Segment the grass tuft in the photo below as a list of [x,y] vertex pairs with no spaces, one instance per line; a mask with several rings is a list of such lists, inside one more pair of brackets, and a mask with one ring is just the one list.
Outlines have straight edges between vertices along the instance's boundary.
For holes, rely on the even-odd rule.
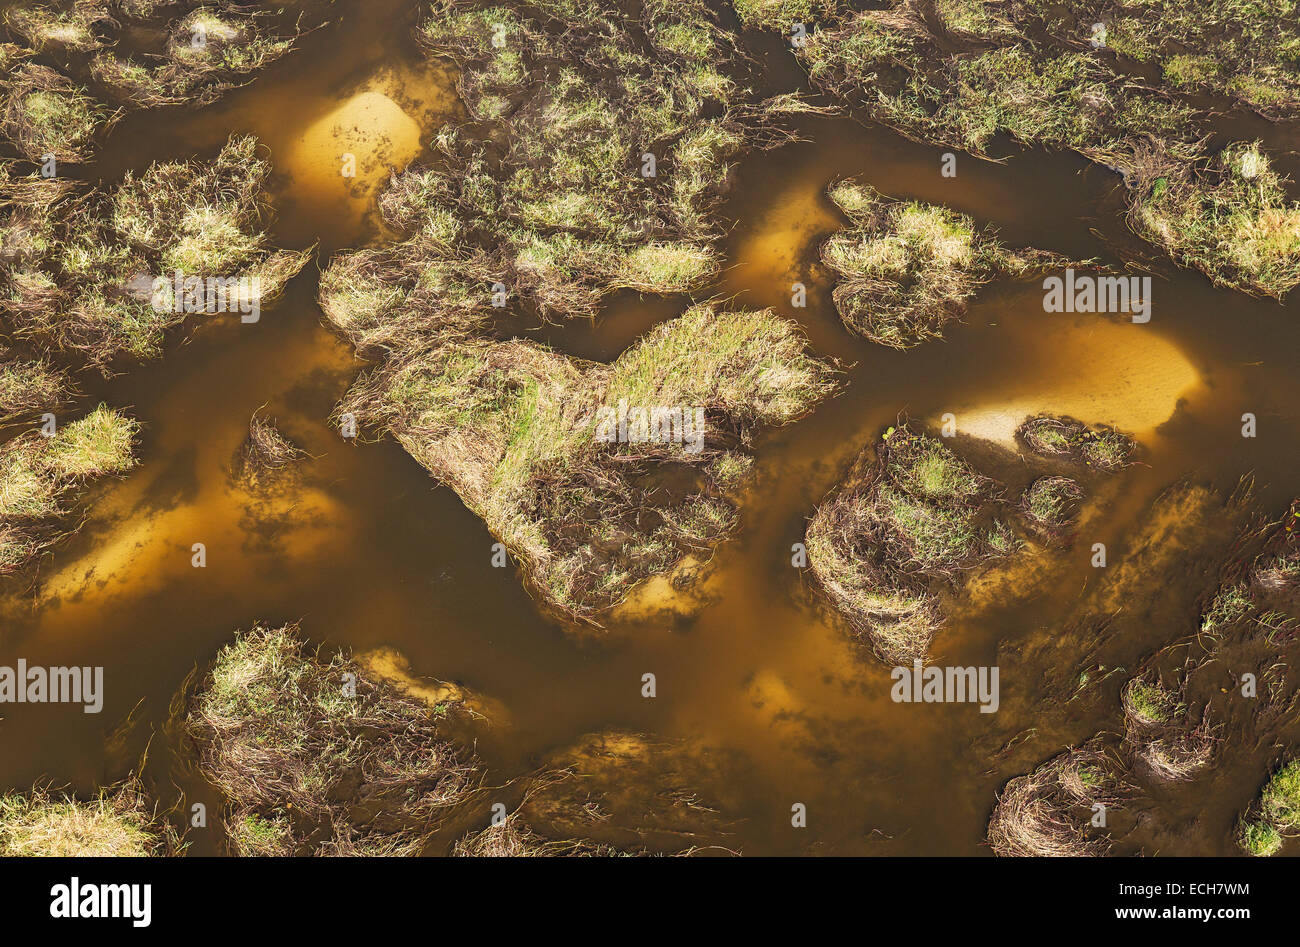
[[1127,466],[1136,450],[1136,444],[1131,438],[1112,428],[1104,426],[1089,426],[1069,418],[1040,415],[1025,420],[1016,431],[1016,437],[1029,450],[1042,456],[1081,464],[1105,472],[1112,472]]
[[1239,825],[1238,834],[1239,845],[1249,854],[1255,856],[1271,856],[1281,849],[1284,839],[1300,834],[1300,760],[1291,760],[1278,769],[1268,780],[1262,790],[1259,799]]
[[1060,265],[1061,257],[1033,249],[1016,253],[1005,251],[994,238],[977,230],[972,219],[937,206],[914,201],[895,201],[884,198],[867,185],[844,179],[831,185],[828,194],[856,226],[832,235],[822,244],[821,259],[842,278],[832,294],[845,325],[874,342],[902,350],[941,336],[946,323],[959,317],[979,286],[998,275],[1023,275],[1031,271]]
[[807,526],[806,539],[810,569],[832,603],[869,642],[878,657],[889,663],[906,664],[925,655],[943,620],[933,583],[954,582],[966,571],[983,562],[1010,553],[1015,546],[998,529],[981,526],[981,507],[991,498],[993,485],[936,439],[910,430],[904,425],[888,430],[873,452],[864,451],[837,489],[823,502]]
[[85,417],[57,428],[52,438],[32,429],[0,445],[0,576],[21,569],[54,545],[60,537],[58,522],[68,514],[63,504],[64,497],[76,488],[104,477],[124,474],[135,465],[133,448],[140,424],[117,411],[101,405]]
[[200,771],[228,800],[223,820],[229,845],[236,855],[300,855],[305,854],[418,855],[450,807],[464,798],[477,781],[475,767],[440,737],[438,723],[449,707],[428,705],[340,654],[325,660],[309,651],[294,625],[275,628],[258,625],[223,648],[190,703],[185,727],[200,749]]
[[20,66],[0,82],[0,130],[23,156],[32,162],[44,162],[46,154],[53,155],[57,162],[84,163],[91,157],[93,141],[117,116],[86,94],[86,90],[54,70],[44,66],[28,63]]
[[0,857],[94,857],[107,858],[146,857],[163,854],[176,848],[173,832],[160,825],[146,806],[144,796],[134,781],[116,788],[101,790],[92,800],[82,802],[69,795],[56,796],[47,789],[37,788],[26,794],[0,795]]

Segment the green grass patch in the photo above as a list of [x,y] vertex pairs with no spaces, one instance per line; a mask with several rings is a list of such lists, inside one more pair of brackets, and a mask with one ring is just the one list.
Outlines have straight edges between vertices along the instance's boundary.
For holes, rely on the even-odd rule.
[[200,749],[200,771],[226,798],[223,820],[228,844],[236,855],[418,854],[451,806],[462,800],[478,780],[475,767],[440,736],[438,722],[447,708],[435,707],[370,673],[343,654],[323,658],[306,647],[295,625],[273,628],[260,625],[239,634],[219,654],[189,704],[185,727]]
[[936,589],[943,583],[957,584],[966,571],[985,561],[1012,553],[1016,542],[1000,521],[987,526],[982,511],[993,496],[993,486],[937,439],[902,426],[889,429],[878,444],[859,455],[848,475],[819,507],[808,526],[805,539],[811,571],[830,600],[884,661],[903,665],[924,657],[943,620]]
[[1122,696],[1122,701],[1126,714],[1147,726],[1156,726],[1170,723],[1184,710],[1174,693],[1156,682],[1135,677],[1127,686]]
[[128,472],[135,464],[133,449],[139,423],[102,404],[84,418],[59,426],[50,438],[32,429],[0,445],[0,575],[18,570],[48,549],[59,539],[58,523],[68,512],[62,501],[75,489],[95,480]]
[[945,324],[959,317],[979,286],[998,275],[1018,275],[1062,264],[1061,257],[1040,251],[1008,252],[992,237],[978,230],[972,219],[941,207],[914,201],[895,201],[882,197],[868,185],[845,179],[831,185],[828,194],[856,226],[831,235],[821,246],[821,260],[841,277],[832,297],[846,327],[878,343],[903,350],[942,335]]
[[1074,481],[1065,477],[1051,476],[1039,478],[1032,482],[1023,495],[1020,507],[1023,514],[1038,531],[1051,535],[1058,533],[1073,523],[1077,517],[1080,503],[1084,495],[1082,488]]
[[1238,844],[1249,854],[1255,856],[1271,856],[1281,849],[1285,839],[1300,834],[1300,760],[1292,760],[1279,768],[1266,782],[1257,801],[1238,826]]

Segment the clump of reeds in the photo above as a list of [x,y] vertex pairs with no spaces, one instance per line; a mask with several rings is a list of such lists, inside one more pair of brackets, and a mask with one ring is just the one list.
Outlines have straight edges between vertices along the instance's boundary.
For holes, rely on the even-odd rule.
[[932,0],[934,19],[948,35],[964,38],[963,34],[968,34],[972,37],[1007,37],[1020,35],[1020,31],[1007,16],[1011,12],[1005,5],[984,3],[980,0]]
[[1212,725],[1208,705],[1198,721],[1189,724],[1184,696],[1186,680],[1178,690],[1163,685],[1153,669],[1128,681],[1121,693],[1121,705],[1125,720],[1127,742],[1132,748],[1135,757],[1154,778],[1166,781],[1181,781],[1194,777],[1211,763],[1219,744],[1218,728]]
[[990,27],[979,35],[936,31],[936,19],[919,0],[896,0],[890,9],[849,14],[834,26],[817,30],[799,51],[814,84],[846,99],[872,117],[915,139],[962,149],[984,158],[995,136],[1006,135],[1026,144],[1068,149],[1121,173],[1127,189],[1130,224],[1137,233],[1222,285],[1281,298],[1300,281],[1300,206],[1288,199],[1283,180],[1270,171],[1258,146],[1236,143],[1215,155],[1208,150],[1209,128],[1187,104],[1119,73],[1107,60],[1068,37],[1030,38],[1040,27],[1006,28],[1010,7],[975,28]]
[[917,201],[895,201],[884,197],[867,185],[844,179],[831,185],[828,194],[853,222],[855,227],[834,234],[822,244],[821,259],[842,278],[833,291],[833,300],[846,326],[874,342],[903,350],[942,335],[945,324],[959,317],[978,287],[998,275],[1018,275],[1061,264],[1060,256],[1036,250],[1015,252],[1004,249],[995,238],[979,230],[969,216]]
[[81,801],[69,794],[56,794],[41,786],[23,794],[15,793],[0,796],[0,857],[145,857],[173,853],[180,847],[175,831],[161,820],[148,805],[138,781],[130,780],[116,787],[103,789],[87,801]]
[[232,852],[245,855],[343,854],[418,854],[450,807],[465,797],[478,780],[474,763],[441,738],[438,721],[451,709],[448,705],[433,706],[376,677],[342,653],[325,659],[309,650],[294,625],[272,628],[258,625],[223,648],[189,704],[185,727],[198,744],[201,771],[227,798],[223,822]]
[[1219,590],[1202,617],[1201,631],[1208,633],[1219,633],[1222,628],[1232,625],[1244,618],[1252,610],[1252,602],[1245,585],[1239,583]]
[[118,116],[85,93],[85,89],[49,67],[25,62],[0,81],[0,131],[10,140],[21,155],[33,162],[42,162],[48,153],[59,162],[82,163],[90,159],[93,140]]
[[993,483],[979,474],[936,439],[902,425],[887,430],[879,443],[863,452],[835,492],[823,502],[808,525],[806,537],[810,569],[837,609],[868,639],[877,655],[886,662],[904,665],[924,656],[943,619],[932,583],[952,583],[973,566],[1012,551],[1013,539],[999,524],[982,525],[980,511],[993,496]]
[[65,374],[43,359],[30,360],[18,358],[7,358],[4,348],[0,345],[0,424],[6,424],[34,414],[50,412],[59,407],[67,398],[72,385]]
[[5,11],[4,26],[13,34],[22,39],[36,51],[89,52],[109,44],[109,37],[117,24],[108,11],[107,4],[99,5],[82,1],[72,5],[70,9],[62,10],[43,5],[21,6]]
[[1251,856],[1268,857],[1278,853],[1284,842],[1281,832],[1274,826],[1262,820],[1256,819],[1244,819],[1239,822],[1237,830],[1238,845]]
[[1156,778],[1167,781],[1179,781],[1193,778],[1210,765],[1213,760],[1220,741],[1215,728],[1211,725],[1208,710],[1199,723],[1192,727],[1181,729],[1139,744],[1137,748],[1137,757]]
[[43,553],[59,539],[59,522],[67,513],[63,499],[76,488],[103,477],[122,474],[134,467],[133,444],[139,428],[138,422],[102,404],[85,417],[58,427],[52,437],[32,429],[0,445],[0,576],[18,570]]
[[1051,537],[1058,537],[1076,520],[1084,492],[1077,482],[1069,478],[1057,476],[1040,477],[1031,483],[1021,498],[1020,511],[1038,533]]
[[1110,809],[1119,806],[1132,790],[1115,761],[1097,745],[1086,745],[1059,755],[1042,764],[1031,773],[1011,779],[1001,791],[989,823],[987,839],[995,853],[1001,856],[1061,857],[1106,855],[1110,849],[1110,838],[1090,832],[1090,823],[1097,803]]
[[[735,528],[735,506],[728,496],[744,467],[743,450],[760,427],[782,425],[799,418],[835,389],[832,367],[812,357],[794,325],[770,312],[725,312],[701,304],[650,332],[608,366],[569,357],[529,341],[460,338],[394,358],[359,381],[339,407],[388,431],[438,479],[448,484],[506,545],[543,601],[566,616],[589,618],[621,602],[638,581],[668,571],[686,556],[705,551]],[[601,415],[622,405],[676,411],[679,422],[704,413],[694,444],[685,443],[685,428],[661,421],[638,440],[601,429]]]
[[1130,729],[1146,729],[1166,727],[1183,714],[1186,708],[1179,700],[1175,691],[1162,685],[1152,674],[1141,677],[1135,677],[1126,684],[1121,695],[1121,704]]
[[464,857],[537,857],[548,854],[545,841],[540,839],[514,812],[504,819],[479,832],[458,840],[453,848],[452,855]]
[[47,178],[37,174],[19,175],[15,173],[15,162],[0,159],[0,265],[20,280],[25,273],[27,282],[40,281],[40,277],[28,272],[26,268],[34,261],[39,261],[48,250],[53,236],[55,214],[54,208],[76,188],[68,178]]
[[[40,211],[40,240],[32,240],[24,253],[0,261],[0,284],[5,290],[0,309],[24,333],[66,350],[76,351],[104,371],[116,355],[151,358],[158,353],[166,329],[183,322],[190,310],[211,312],[220,302],[205,292],[189,297],[189,307],[176,305],[175,278],[257,279],[260,307],[272,303],[284,285],[306,262],[308,252],[276,251],[266,245],[262,187],[270,171],[270,163],[258,156],[258,142],[251,137],[232,137],[212,161],[154,163],[139,177],[129,171],[117,188],[74,200],[57,199],[39,205],[13,197],[4,212],[8,228],[19,214]],[[233,289],[225,301],[227,310],[248,302]]]
[[320,22],[325,3],[298,4],[267,10],[224,4],[219,7],[187,2],[181,9],[168,11],[168,19],[160,20],[152,10],[137,12],[134,18],[151,21],[164,40],[154,48],[123,56],[105,49],[90,64],[91,75],[118,100],[137,109],[182,104],[198,107],[212,103],[229,91],[244,84],[291,49],[302,34]]
[[1192,166],[1168,169],[1142,193],[1129,218],[1136,231],[1180,261],[1204,271],[1219,283],[1280,298],[1300,283],[1300,204],[1286,200],[1287,181],[1277,173],[1258,143],[1235,143]]
[[1244,850],[1254,856],[1271,856],[1281,849],[1285,838],[1300,835],[1300,760],[1292,760],[1279,768],[1267,781],[1257,801],[1239,823],[1238,842]]
[[297,446],[278,430],[274,421],[254,414],[250,421],[249,432],[237,453],[232,467],[235,480],[246,489],[255,492],[265,492],[281,481],[290,468],[306,456],[306,452]]
[[1273,556],[1258,564],[1252,576],[1253,583],[1272,594],[1285,593],[1294,594],[1300,587],[1300,555],[1294,549],[1289,552]]
[[1099,802],[1111,809],[1117,807],[1134,794],[1135,788],[1128,780],[1121,762],[1094,737],[1063,755],[1054,771],[1063,792],[1078,803],[1090,806]]
[[1112,428],[1102,425],[1089,426],[1070,418],[1041,415],[1025,419],[1016,432],[1016,437],[1031,451],[1042,456],[1080,463],[1101,471],[1110,472],[1127,466],[1136,450],[1136,444],[1131,438]]

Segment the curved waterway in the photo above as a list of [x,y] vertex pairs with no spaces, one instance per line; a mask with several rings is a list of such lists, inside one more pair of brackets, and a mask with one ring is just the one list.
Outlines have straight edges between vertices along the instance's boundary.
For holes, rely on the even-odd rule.
[[[1214,586],[1215,537],[1178,533],[1123,589],[1102,587],[1089,561],[1091,541],[1107,542],[1113,564],[1140,545],[1153,500],[1178,483],[1226,496],[1250,473],[1258,509],[1277,515],[1297,493],[1295,445],[1300,438],[1300,293],[1285,306],[1212,287],[1199,273],[1156,262],[1150,323],[1043,311],[1041,286],[1004,280],[984,287],[948,338],[900,354],[847,333],[830,303],[830,275],[817,263],[819,242],[847,223],[824,196],[830,181],[853,175],[888,195],[942,203],[997,228],[1005,243],[1055,250],[1120,270],[1116,249],[1130,246],[1111,174],[1071,157],[1024,151],[999,164],[959,156],[955,179],[940,176],[941,151],[842,118],[810,117],[801,128],[805,141],[743,160],[727,199],[727,270],[704,295],[777,310],[801,323],[815,351],[844,365],[844,392],[797,424],[762,437],[737,536],[718,549],[690,597],[652,584],[609,621],[603,635],[577,634],[543,618],[512,570],[490,568],[491,534],[393,442],[347,444],[325,420],[362,365],[321,320],[312,264],[256,325],[212,321],[171,339],[164,358],[109,380],[83,377],[87,398],[125,407],[144,424],[138,469],[96,493],[84,528],[42,563],[38,580],[4,587],[0,663],[104,665],[105,708],[8,705],[0,725],[0,785],[19,790],[43,779],[84,792],[127,776],[148,748],[145,776],[164,804],[215,800],[166,726],[173,697],[234,633],[257,622],[299,621],[313,643],[381,653],[411,675],[457,682],[494,709],[471,733],[492,783],[505,784],[593,731],[640,730],[709,757],[713,783],[697,788],[733,822],[730,847],[748,854],[985,854],[986,822],[1002,782],[1117,721],[1116,706],[1045,723],[1033,691],[1052,649],[1003,668],[1003,708],[986,716],[973,704],[894,704],[888,670],[845,632],[789,560],[808,518],[860,449],[903,414],[934,424],[953,413],[959,450],[977,438],[1005,445],[1022,417],[1042,410],[1120,426],[1142,443],[1141,463],[1108,482],[1073,546],[985,576],[954,597],[933,651],[940,664],[993,665],[1009,647],[1068,636],[1080,615],[1111,614],[1134,659],[1194,630],[1199,600]],[[320,266],[335,251],[382,240],[371,206],[390,170],[421,159],[437,127],[460,116],[452,72],[424,62],[411,40],[417,5],[394,0],[337,2],[338,16],[252,83],[205,110],[160,109],[121,121],[90,173],[107,184],[158,159],[212,155],[231,132],[257,134],[274,164],[272,240],[285,247],[316,247]],[[230,463],[258,409],[312,455],[301,490],[258,505],[230,480]],[[593,323],[517,328],[566,352],[606,361],[688,301],[621,295]],[[1207,783],[1188,831],[1157,843],[1136,829],[1123,844],[1175,853],[1231,853],[1231,824],[1259,787],[1255,776]],[[773,89],[799,82],[791,57],[770,46],[766,54]],[[1038,734],[995,762],[990,750],[1034,726]],[[1244,411],[1260,419],[1257,439],[1239,436]],[[807,828],[790,827],[792,804],[807,805]],[[794,281],[807,284],[807,307],[790,306]],[[658,697],[641,697],[643,673],[657,675]],[[207,568],[191,567],[191,547],[206,545]],[[346,154],[357,159],[355,179],[338,174]],[[193,852],[210,852],[213,843],[195,832]]]

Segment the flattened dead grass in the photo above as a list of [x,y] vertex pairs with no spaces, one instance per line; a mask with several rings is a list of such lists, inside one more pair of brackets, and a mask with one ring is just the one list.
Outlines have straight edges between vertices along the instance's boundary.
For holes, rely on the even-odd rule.
[[694,744],[654,741],[641,734],[619,730],[593,734],[552,758],[540,774],[531,780],[522,804],[501,822],[464,838],[454,847],[456,856],[640,856],[660,853],[687,856],[704,851],[737,855],[728,845],[731,826],[718,801],[706,798],[707,787],[717,785],[718,775],[707,750]]
[[1027,775],[1013,778],[1002,788],[989,823],[987,842],[998,856],[1043,857],[1099,856],[1109,854],[1111,844],[1109,838],[1091,828],[1092,806],[1099,803],[1109,808],[1118,807],[1133,789],[1124,779],[1122,766],[1096,742],[1090,743],[1052,758]]

